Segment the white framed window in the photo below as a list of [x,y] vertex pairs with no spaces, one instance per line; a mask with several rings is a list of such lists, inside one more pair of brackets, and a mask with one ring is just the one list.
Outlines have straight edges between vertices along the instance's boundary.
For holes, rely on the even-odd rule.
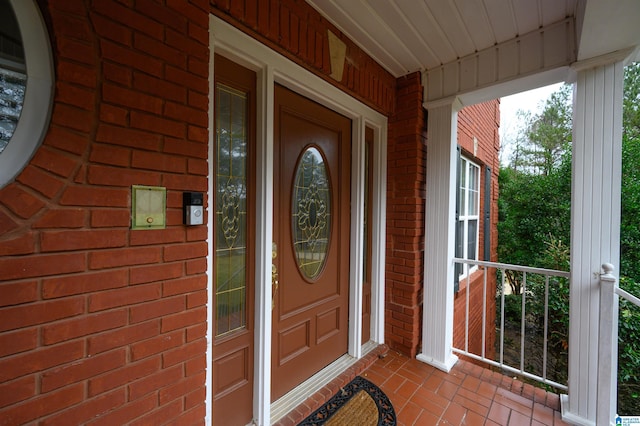
[[44,21],[35,0],[0,0],[0,41],[0,188],[13,180],[29,161],[42,141],[49,123],[53,94],[53,63],[49,39]]
[[[474,260],[478,260],[480,215],[480,167],[467,158],[460,156],[458,162],[456,220],[456,239],[455,254],[458,258]],[[456,272],[456,285],[463,278],[477,269],[476,266],[469,268],[468,265],[457,265]]]

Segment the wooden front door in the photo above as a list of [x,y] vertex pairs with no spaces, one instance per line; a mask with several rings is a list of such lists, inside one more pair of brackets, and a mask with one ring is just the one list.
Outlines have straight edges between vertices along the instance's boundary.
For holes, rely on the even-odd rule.
[[350,229],[350,178],[351,120],[280,86],[275,87],[274,160],[274,236],[273,283],[272,384],[272,400],[275,400],[347,352],[348,342],[349,245]]

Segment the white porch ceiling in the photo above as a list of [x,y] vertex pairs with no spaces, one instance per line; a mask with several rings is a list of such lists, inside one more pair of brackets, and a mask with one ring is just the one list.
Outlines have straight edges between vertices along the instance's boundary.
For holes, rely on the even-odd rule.
[[[526,35],[539,34],[540,42],[532,42],[532,36],[520,43],[518,61],[531,61],[531,54],[541,56],[540,64],[526,71],[533,74],[626,48],[634,48],[640,44],[640,0],[306,0],[311,5],[392,74],[397,77],[416,71],[428,73],[437,69],[447,70],[453,63],[461,64],[473,57],[492,57],[484,54],[501,46],[512,46]],[[553,48],[555,57],[550,64],[546,52],[538,53]],[[563,21],[570,35],[557,30]],[[504,80],[499,76],[486,84],[497,84]],[[565,55],[566,59],[555,61],[559,53]],[[560,48],[554,44],[564,44]]]

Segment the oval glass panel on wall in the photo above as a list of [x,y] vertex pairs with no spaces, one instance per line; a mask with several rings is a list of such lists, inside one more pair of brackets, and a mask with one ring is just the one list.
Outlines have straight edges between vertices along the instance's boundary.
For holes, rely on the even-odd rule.
[[307,147],[300,158],[296,168],[292,198],[292,235],[295,254],[298,267],[303,276],[309,280],[313,280],[319,276],[323,269],[326,261],[329,244],[331,221],[331,191],[328,174],[324,158],[317,147]]
[[22,170],[33,155],[43,139],[48,127],[53,95],[53,61],[45,24],[38,7],[36,0],[0,0],[0,188],[13,180]]
[[24,50],[19,25],[8,0],[0,0],[0,9],[5,12],[0,15],[0,154],[5,149],[14,134],[23,105],[27,79]]

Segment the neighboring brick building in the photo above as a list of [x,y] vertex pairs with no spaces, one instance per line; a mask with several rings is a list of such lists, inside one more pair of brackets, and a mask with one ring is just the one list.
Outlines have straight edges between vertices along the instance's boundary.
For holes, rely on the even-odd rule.
[[[21,424],[42,420],[41,424],[154,424],[171,421],[177,424],[202,423],[212,407],[207,381],[208,323],[213,317],[207,272],[211,270],[209,226],[183,226],[183,191],[210,192],[210,163],[210,14],[227,23],[302,67],[307,73],[364,104],[367,111],[362,126],[375,127],[377,141],[386,141],[386,185],[386,222],[379,231],[386,239],[384,312],[386,344],[412,357],[420,350],[424,263],[425,160],[428,150],[422,85],[419,72],[396,79],[304,2],[295,0],[238,2],[206,0],[68,1],[38,1],[51,38],[55,76],[51,119],[42,143],[21,173],[0,190],[0,424]],[[459,143],[464,153],[482,168],[482,189],[487,165],[491,168],[491,258],[495,260],[496,247],[499,101],[465,108],[459,115]],[[131,230],[132,184],[166,188],[166,229]],[[344,41],[348,57],[340,82],[332,78],[327,30]],[[456,295],[456,343],[463,323],[457,316],[464,305],[463,291]],[[471,296],[473,311],[480,308],[476,291]],[[479,245],[485,244],[484,226],[479,225]],[[251,63],[239,53],[231,59]],[[389,124],[380,126],[368,116]]]

